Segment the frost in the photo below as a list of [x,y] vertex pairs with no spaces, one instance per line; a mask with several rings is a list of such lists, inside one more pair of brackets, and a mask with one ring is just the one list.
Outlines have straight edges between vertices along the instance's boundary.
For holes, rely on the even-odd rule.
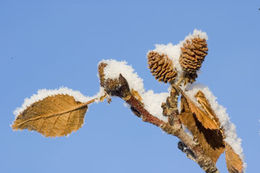
[[200,84],[194,84],[186,91],[185,92],[193,101],[195,103],[199,106],[199,104],[196,99],[195,96],[195,95],[198,91],[202,91],[205,95],[215,113],[219,120],[221,125],[225,132],[225,142],[227,142],[240,157],[242,159],[244,158],[243,154],[243,150],[241,146],[241,139],[239,138],[238,137],[236,133],[236,129],[235,125],[231,122],[230,123],[230,119],[226,111],[226,108],[225,108],[217,102],[217,99],[212,93],[209,89],[209,88]]
[[104,90],[101,86],[100,90],[95,96],[91,97],[84,96],[81,92],[77,91],[75,91],[66,87],[60,87],[62,88],[52,90],[44,89],[38,90],[37,94],[32,95],[30,98],[26,98],[25,97],[24,102],[21,107],[16,108],[15,112],[13,113],[17,116],[23,112],[28,107],[34,103],[39,101],[42,100],[47,97],[61,94],[64,95],[69,95],[73,97],[74,97],[75,100],[83,103],[95,98],[99,97],[103,95],[104,95]]
[[146,92],[144,88],[143,79],[141,79],[131,66],[127,65],[128,64],[124,61],[108,60],[102,60],[100,63],[102,62],[107,64],[107,65],[104,69],[105,80],[106,79],[118,79],[120,74],[122,74],[127,81],[129,85],[130,90],[133,89],[139,93],[143,100],[142,99],[145,108],[147,111],[161,120],[167,122],[167,117],[163,116],[163,111],[161,107],[162,102],[166,101],[167,96],[169,96],[169,93],[163,93],[157,94],[150,90]]

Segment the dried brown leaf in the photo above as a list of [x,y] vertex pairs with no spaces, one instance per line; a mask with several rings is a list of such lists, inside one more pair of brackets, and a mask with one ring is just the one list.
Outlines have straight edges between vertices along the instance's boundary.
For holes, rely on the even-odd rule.
[[195,96],[195,97],[200,105],[201,105],[202,108],[211,120],[214,121],[214,125],[215,124],[219,127],[220,127],[220,123],[218,118],[215,113],[206,97],[205,98],[205,94],[201,91],[198,91]]
[[36,102],[31,105],[25,110],[20,114],[17,117],[11,127],[15,130],[21,129],[26,129],[36,131],[42,134],[47,137],[65,136],[69,134],[73,131],[77,131],[83,125],[84,117],[88,107],[88,104],[94,101],[94,99],[87,103],[83,103],[75,101],[74,97],[67,95],[62,95],[58,94],[60,95],[49,96],[40,101]]
[[181,112],[179,117],[181,121],[188,129],[191,132],[195,139],[199,143],[203,150],[205,155],[206,155],[213,160],[212,161],[216,163],[216,162],[221,154],[223,153],[225,149],[225,145],[223,140],[224,138],[222,134],[222,131],[218,129],[211,129],[205,128],[202,124],[197,118],[194,113],[191,112],[190,106],[187,101],[187,99],[182,96],[181,101]]
[[[183,93],[182,95],[184,96],[187,101],[187,102],[192,113],[195,114],[196,117],[200,122],[206,129],[219,129],[220,127],[218,122],[217,122],[212,114],[207,114],[209,113],[204,111],[194,103],[187,95]],[[199,104],[203,103],[202,106],[203,108],[207,106],[209,107],[209,103],[205,100],[202,99],[204,98],[200,98],[201,103]],[[211,111],[213,111],[212,108]]]
[[225,159],[226,157],[226,162],[229,173],[243,173],[243,169],[244,169],[243,165],[243,161],[242,160],[238,154],[236,154],[230,145],[226,144],[226,150],[225,155],[226,155]]

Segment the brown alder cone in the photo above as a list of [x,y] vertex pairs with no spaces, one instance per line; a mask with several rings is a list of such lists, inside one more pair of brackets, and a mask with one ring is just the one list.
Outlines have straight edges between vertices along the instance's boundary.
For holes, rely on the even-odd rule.
[[31,105],[20,114],[17,117],[11,127],[15,130],[21,129],[26,129],[36,131],[47,137],[65,136],[69,134],[73,131],[77,131],[82,126],[84,121],[84,117],[88,107],[89,106],[86,105],[90,103],[83,103],[75,101],[74,97],[67,95],[62,95],[58,94],[60,95],[49,96],[41,100],[36,102]]
[[150,51],[147,56],[149,68],[153,76],[160,81],[165,82],[165,83],[170,82],[176,79],[177,75],[177,72],[173,65],[172,60],[169,59],[167,55],[162,54],[162,55],[157,52],[153,51]]
[[197,37],[190,40],[186,40],[186,41],[181,49],[181,53],[182,52],[179,60],[180,64],[181,65],[184,72],[184,77],[186,80],[187,81],[191,83],[194,82],[197,77],[197,71],[200,69],[208,50],[206,40],[198,37]]
[[225,154],[226,152],[225,158],[226,156],[226,162],[228,170],[231,173],[243,173],[244,166],[243,168],[243,162],[239,155],[235,153],[231,146],[227,144],[226,145],[226,149]]
[[221,130],[219,129],[209,129],[205,128],[201,122],[197,119],[196,114],[197,113],[192,113],[192,112],[188,103],[186,99],[182,96],[181,99],[181,112],[179,117],[181,121],[188,129],[193,135],[194,137],[202,147],[205,155],[212,159],[216,164],[216,162],[221,154],[224,152],[225,148],[224,137]]

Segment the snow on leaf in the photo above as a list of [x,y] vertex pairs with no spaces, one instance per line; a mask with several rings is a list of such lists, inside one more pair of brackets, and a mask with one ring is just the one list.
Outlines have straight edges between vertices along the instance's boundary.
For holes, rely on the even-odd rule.
[[83,125],[84,117],[88,107],[88,104],[77,101],[72,96],[65,94],[57,94],[59,95],[54,95],[46,97],[44,99],[37,101],[29,106],[22,112],[18,115],[12,125],[12,129],[16,130],[20,129],[21,130],[26,129],[36,131],[42,134],[47,137],[65,136],[69,134],[73,131],[76,131]]
[[232,147],[232,148],[236,154],[238,154],[242,161],[243,161],[243,150],[241,144],[241,139],[237,137],[236,129],[235,125],[231,122],[228,114],[223,106],[218,103],[216,98],[213,94],[209,89],[209,88],[200,84],[194,84],[190,86],[185,92],[193,101],[193,102],[197,104],[197,106],[201,107],[201,105],[200,105],[195,97],[196,93],[199,91],[203,92],[208,101],[216,115],[219,121],[221,126],[224,130],[225,137],[224,141]]
[[78,91],[75,91],[66,87],[60,87],[62,88],[52,90],[44,89],[38,90],[37,94],[35,94],[29,98],[25,98],[24,102],[21,107],[16,108],[16,109],[14,112],[14,113],[16,116],[23,112],[25,109],[34,103],[38,101],[42,100],[47,97],[50,96],[61,94],[64,94],[72,96],[77,101],[82,102],[86,102],[92,99],[91,97],[87,97],[82,94]]
[[205,128],[204,126],[192,112],[186,98],[182,96],[181,99],[181,107],[180,116],[179,116],[181,121],[184,125],[193,135],[196,138],[203,149],[203,150],[208,157],[212,159],[212,161],[217,162],[218,159],[221,154],[225,151],[225,147],[223,139],[223,134],[222,134],[220,129],[213,129]]
[[104,89],[100,86],[100,90],[94,97],[87,97],[77,91],[64,87],[58,89],[50,90],[45,89],[39,90],[37,94],[35,94],[29,98],[26,98],[24,102],[21,107],[17,108],[14,112],[16,116],[15,120],[12,125],[13,130],[24,129],[33,130],[38,132],[46,136],[62,136],[67,135],[73,131],[77,130],[82,126],[84,117],[90,103],[95,102],[99,102],[105,95]]
[[[194,103],[193,102],[192,100],[183,93],[183,95],[187,101],[188,104],[191,111],[205,128],[210,129],[219,129],[219,125],[218,124],[214,118],[215,117],[211,117],[208,113],[204,111]],[[206,105],[208,106],[208,104],[206,101]]]

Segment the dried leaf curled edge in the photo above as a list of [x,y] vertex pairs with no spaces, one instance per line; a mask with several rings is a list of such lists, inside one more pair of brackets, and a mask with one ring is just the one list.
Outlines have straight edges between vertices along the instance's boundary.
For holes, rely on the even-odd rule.
[[13,123],[11,127],[15,130],[19,130],[27,129],[32,131],[36,131],[47,137],[52,137],[65,136],[77,130],[82,127],[84,121],[84,117],[90,103],[94,102],[94,99],[86,103],[79,102],[75,100],[72,96],[68,95],[58,94],[59,95],[49,96],[41,100],[34,103],[28,107],[21,113],[17,117]]
[[[206,129],[219,129],[220,127],[220,126],[216,117],[213,110],[211,109],[210,105],[206,99],[207,98],[203,99],[203,97],[197,97],[199,103],[205,111],[203,110],[199,107],[183,92],[182,93],[183,97],[185,98],[188,104],[191,111],[191,112],[195,114],[197,119],[198,119]],[[209,110],[212,111],[210,115]],[[202,93],[204,97],[205,97],[203,93],[201,92],[199,93]],[[198,94],[197,92],[196,96]]]
[[213,162],[216,163],[219,157],[225,150],[225,144],[223,140],[224,139],[222,134],[220,130],[214,129],[216,130],[211,129],[208,129],[203,126],[191,110],[188,104],[186,99],[182,96],[181,99],[181,113],[179,117],[182,123],[185,127],[189,129],[193,136],[198,142],[201,146],[207,156],[212,159]]
[[231,146],[227,144],[226,143],[226,148],[225,155],[227,167],[229,172],[232,173],[243,173],[243,171],[244,167],[243,162],[239,155],[235,153]]

